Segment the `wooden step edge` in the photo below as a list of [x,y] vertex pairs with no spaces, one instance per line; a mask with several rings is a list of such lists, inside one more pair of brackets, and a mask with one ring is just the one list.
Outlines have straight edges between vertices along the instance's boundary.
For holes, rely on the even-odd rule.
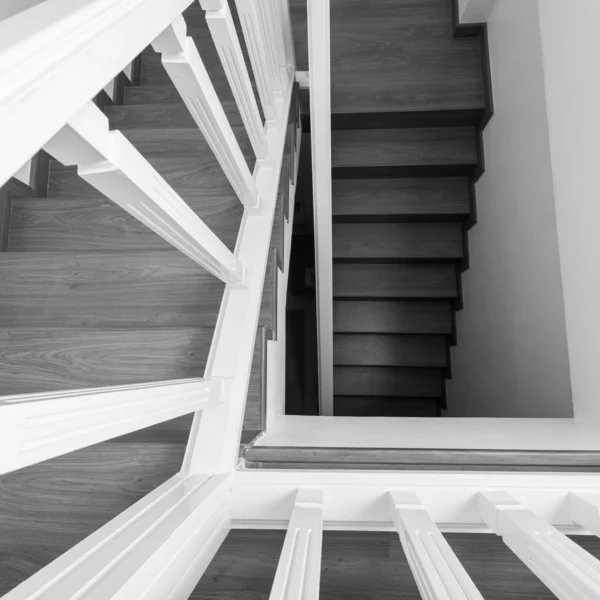
[[[331,130],[385,129],[472,126],[476,126],[481,122],[485,109],[484,105],[467,109],[457,109],[409,111],[379,112],[331,113]],[[303,132],[310,133],[311,129],[311,119],[309,110],[302,113]]]
[[324,448],[289,446],[265,446],[255,445],[244,452],[245,468],[296,469],[327,469],[406,470],[479,471],[483,470],[503,471],[578,472],[583,471],[600,472],[600,451],[521,450],[469,449],[438,448],[434,449],[386,448]]
[[473,175],[479,166],[477,161],[467,163],[446,165],[442,164],[422,165],[371,166],[357,167],[350,167],[338,166],[332,168],[332,179],[339,179],[410,178],[445,177],[467,177]]

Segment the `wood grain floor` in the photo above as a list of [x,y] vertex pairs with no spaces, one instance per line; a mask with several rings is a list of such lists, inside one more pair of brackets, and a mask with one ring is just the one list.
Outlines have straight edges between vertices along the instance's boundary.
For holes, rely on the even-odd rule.
[[[48,198],[21,198],[13,205],[6,252],[0,252],[0,394],[23,393],[203,376],[224,289],[224,285],[82,180],[75,169],[51,161]],[[180,470],[193,415],[185,416],[0,477],[0,595],[5,594]],[[243,214],[243,208],[209,147],[164,70],[159,57],[149,49],[142,54],[142,86],[126,88],[125,105],[107,109],[111,128],[120,130],[229,249],[234,250]],[[261,426],[260,408],[263,401],[267,330],[275,330],[278,253],[283,253],[284,197],[282,193],[271,243],[274,249],[266,274],[244,418],[245,438],[254,437]],[[188,10],[189,32],[196,40],[250,169],[254,168],[255,158],[198,2]]]
[[3,595],[153,490],[179,470],[183,458],[184,446],[180,444],[161,443],[160,444],[105,442],[0,477],[0,595]]
[[[331,55],[332,109],[334,113],[361,113],[461,109],[483,109],[484,99],[481,72],[480,42],[478,38],[453,39],[450,0],[331,0]],[[296,58],[299,70],[308,70],[308,60],[306,2],[302,0],[290,0],[294,33]]]
[[[323,537],[320,600],[422,600],[396,533],[383,532],[362,533],[325,531]],[[262,600],[269,595],[284,537],[284,531],[262,531],[234,530],[228,536],[191,596],[191,600]],[[446,538],[483,596],[487,600],[551,600],[555,597],[504,544],[500,538],[494,535],[466,534],[445,534]],[[576,536],[576,541],[598,558],[600,554],[600,540],[593,537]]]

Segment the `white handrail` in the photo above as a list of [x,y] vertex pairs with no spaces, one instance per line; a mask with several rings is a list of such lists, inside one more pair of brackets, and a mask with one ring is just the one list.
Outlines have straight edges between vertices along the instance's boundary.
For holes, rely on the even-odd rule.
[[0,186],[4,183],[53,136],[101,89],[112,79],[164,30],[165,26],[182,13],[194,0],[87,0],[48,0],[0,23],[0,129],[3,143],[0,149]]
[[81,389],[70,391],[4,396],[0,398],[0,473],[5,473],[168,420],[200,410],[211,403],[217,402],[223,388],[222,381],[205,381],[201,379],[191,379],[100,388]]
[[318,353],[319,393],[320,415],[333,416],[333,298],[332,233],[331,108],[330,81],[330,9],[329,0],[308,0],[308,36],[310,87],[311,146],[312,150],[313,200],[314,225]]
[[201,474],[193,476],[178,474],[166,482],[3,597],[3,600],[75,600],[85,598],[101,598],[105,600],[155,600],[188,598],[230,529],[230,476]]

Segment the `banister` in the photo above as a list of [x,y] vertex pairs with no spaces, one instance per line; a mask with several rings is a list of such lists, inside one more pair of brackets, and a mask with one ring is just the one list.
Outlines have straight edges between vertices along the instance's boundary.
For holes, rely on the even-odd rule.
[[84,3],[78,0],[48,0],[0,23],[0,129],[3,133],[3,144],[0,153],[0,185],[2,185],[104,86],[138,55],[177,17],[194,1],[192,0],[90,0]]
[[5,473],[168,420],[200,410],[209,405],[219,403],[223,389],[223,380],[205,380],[197,378],[191,379],[55,392],[25,394],[0,397],[0,473]]

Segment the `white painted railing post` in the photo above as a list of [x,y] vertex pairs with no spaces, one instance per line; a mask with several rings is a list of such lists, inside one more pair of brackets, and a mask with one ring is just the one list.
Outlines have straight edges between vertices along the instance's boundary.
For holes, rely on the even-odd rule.
[[257,159],[264,159],[268,157],[268,151],[265,131],[255,98],[249,74],[244,59],[227,0],[200,0],[200,4],[206,12],[206,19],[230,86]]
[[322,490],[304,488],[297,491],[294,505],[277,569],[269,600],[317,600],[319,596],[321,563],[323,495]]
[[274,63],[272,65],[267,45],[268,41],[265,29],[266,25],[261,17],[261,0],[236,0],[236,5],[258,89],[264,114],[267,121],[275,119],[274,87],[272,81],[276,74]]
[[423,600],[484,600],[451,548],[415,493],[411,491],[390,491],[389,495],[393,520],[399,534],[401,543]]
[[595,535],[600,537],[600,493],[578,492],[569,493],[568,500],[568,506],[572,520]]
[[506,544],[543,583],[561,600],[598,600],[600,596],[600,562],[544,520],[522,505],[506,492],[501,491],[481,492],[478,499],[481,518],[496,534],[501,536]]
[[149,163],[119,131],[109,131],[107,117],[90,101],[44,148],[65,165],[78,165],[78,174],[86,181],[185,254],[217,277],[228,283],[243,283],[245,270],[239,261]]
[[220,399],[224,380],[206,381],[199,379],[189,379],[100,388],[92,388],[60,392],[14,395],[0,397],[0,473],[8,472],[119,436],[217,404]]
[[292,25],[290,11],[289,0],[278,0],[280,1],[283,20],[282,25],[282,32],[285,50],[286,59],[289,72],[293,77],[295,74],[295,53],[294,46]]
[[312,168],[316,270],[317,320],[320,415],[333,416],[333,294],[332,221],[331,116],[330,78],[330,0],[308,0],[308,42],[309,56]]
[[227,117],[192,38],[186,35],[187,26],[181,15],[155,39],[152,45],[155,51],[162,53],[162,63],[195,121],[213,152],[239,199],[247,208],[256,208],[259,204],[259,197],[252,174],[249,169]]
[[159,487],[3,597],[3,600],[44,600],[96,598],[115,600],[184,600],[188,598],[230,529],[231,475],[200,475],[189,476],[178,474]]

